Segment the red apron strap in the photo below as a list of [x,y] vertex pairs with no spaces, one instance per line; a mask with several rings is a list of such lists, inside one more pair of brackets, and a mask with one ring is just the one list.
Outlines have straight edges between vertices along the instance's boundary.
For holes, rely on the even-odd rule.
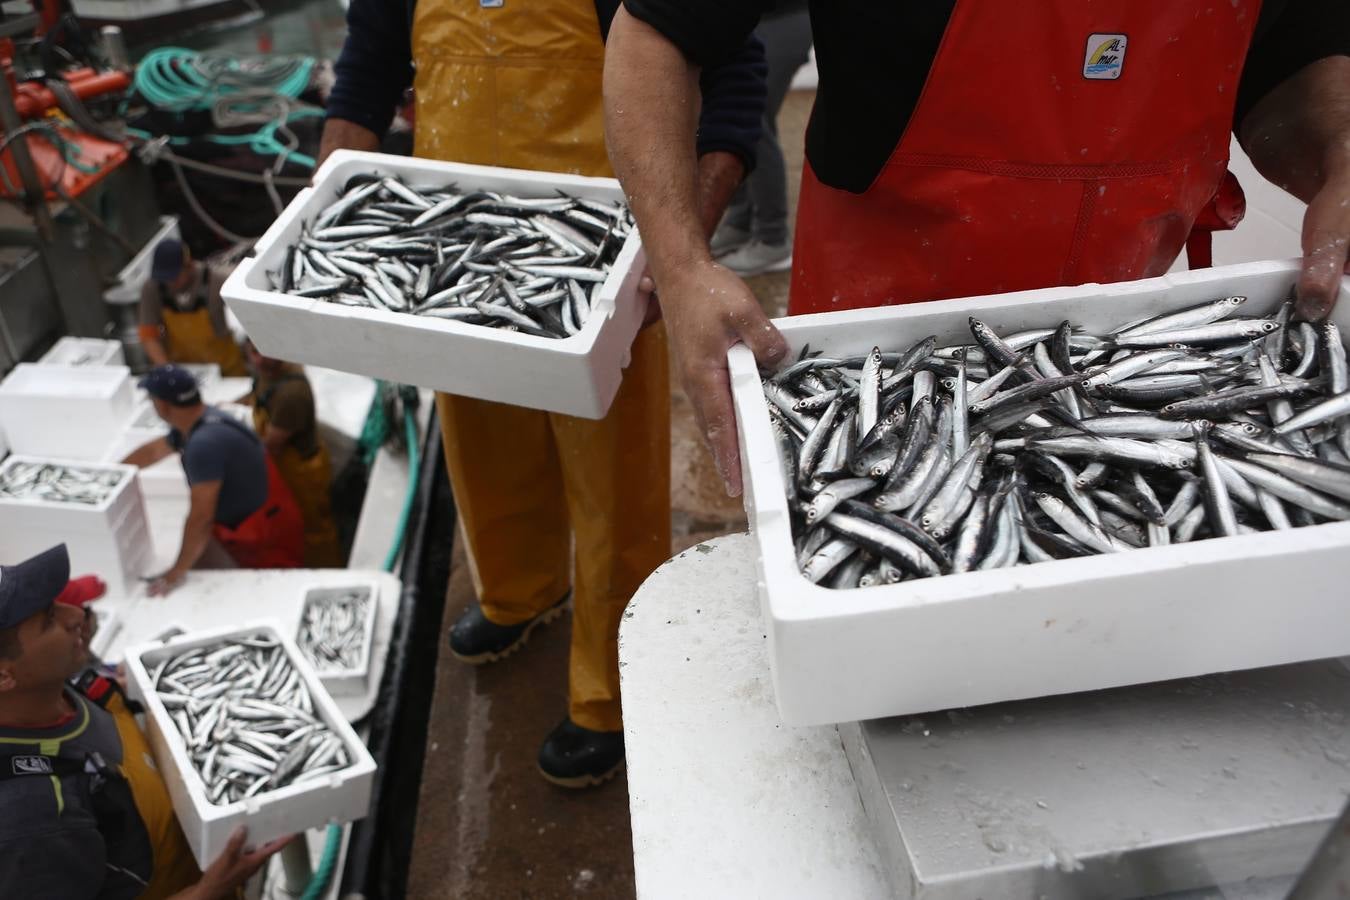
[[1196,219],[1224,179],[1236,86],[1259,8],[1257,0],[1197,6],[1164,0],[1046,0],[1033,4],[958,0],[917,106],[891,158],[865,193],[853,194],[825,186],[808,165],[803,172],[790,309],[795,314],[1001,292],[1089,281],[1118,281],[1163,273],[1179,252]]

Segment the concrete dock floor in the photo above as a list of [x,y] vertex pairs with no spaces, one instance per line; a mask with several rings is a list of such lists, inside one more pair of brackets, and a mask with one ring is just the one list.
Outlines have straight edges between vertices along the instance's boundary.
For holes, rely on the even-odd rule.
[[[481,669],[465,666],[443,651],[438,665],[409,882],[409,898],[480,900],[566,898],[626,898],[634,896],[627,785],[623,775],[596,790],[572,792],[553,787],[538,774],[535,761],[540,742],[565,714],[569,616],[536,631],[527,646],[510,658]],[[676,379],[672,378],[672,488],[674,553],[706,539],[746,528],[740,500],[726,497]],[[787,98],[778,121],[789,169],[790,208],[794,214],[803,155],[802,140],[814,92],[794,92]],[[444,618],[446,630],[475,598],[461,549],[458,545]],[[770,316],[785,313],[789,277],[783,273],[756,277],[749,281]]]

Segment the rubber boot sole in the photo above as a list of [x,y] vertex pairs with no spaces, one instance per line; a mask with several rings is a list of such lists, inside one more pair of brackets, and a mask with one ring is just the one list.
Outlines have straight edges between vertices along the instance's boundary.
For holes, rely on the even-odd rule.
[[501,650],[472,655],[463,655],[455,651],[453,647],[448,647],[451,654],[458,660],[469,665],[484,665],[504,659],[514,653],[526,644],[531,634],[535,628],[549,623],[559,618],[570,602],[570,596],[568,598],[531,620],[519,637],[513,642]]
[[615,778],[625,765],[626,761],[622,760],[605,773],[598,775],[585,774],[577,776],[566,777],[556,776],[548,772],[541,767],[537,767],[541,775],[549,782],[560,787],[572,790],[579,790],[599,786]]

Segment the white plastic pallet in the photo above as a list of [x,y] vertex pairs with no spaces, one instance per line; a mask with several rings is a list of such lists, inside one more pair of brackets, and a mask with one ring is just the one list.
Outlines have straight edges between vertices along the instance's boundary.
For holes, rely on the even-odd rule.
[[24,463],[47,462],[94,470],[117,470],[125,476],[102,504],[89,505],[30,499],[0,498],[0,562],[11,563],[27,558],[59,543],[67,544],[73,575],[96,574],[112,585],[131,590],[141,576],[147,575],[154,555],[138,472],[135,467],[79,460],[38,458],[14,454],[0,464],[0,472]]
[[0,384],[0,426],[13,453],[71,459],[100,460],[119,434],[132,410],[133,390],[129,369],[124,366],[81,366],[30,364],[17,365]]
[[292,297],[272,290],[267,272],[278,270],[304,225],[335,201],[347,179],[360,172],[397,175],[412,185],[438,187],[453,183],[463,190],[482,189],[528,196],[554,196],[559,189],[575,196],[613,202],[624,198],[617,180],[432,161],[352,151],[337,151],[316,173],[313,187],[302,190],[257,243],[254,256],[240,262],[221,291],[228,304],[264,354],[462,395],[589,418],[603,418],[615,394],[645,313],[635,293],[645,262],[636,231],[629,237],[592,302],[592,314],[580,333],[565,339],[549,339],[451,321]]
[[[759,374],[749,350],[737,345],[729,354],[745,484],[745,504],[760,552],[758,585],[767,626],[777,704],[786,723],[816,725],[1059,694],[1329,657],[1350,652],[1350,618],[1343,599],[1350,570],[1350,522],[1241,536],[843,591],[816,586],[801,575],[795,561],[786,498]],[[794,353],[806,344],[829,355],[863,354],[875,345],[899,350],[932,333],[943,343],[969,342],[968,317],[977,316],[1002,333],[1056,324],[1067,318],[1091,331],[1228,295],[1247,295],[1244,315],[1268,315],[1287,297],[1298,273],[1298,261],[1271,261],[1195,271],[1128,283],[1080,286],[789,318],[777,322]],[[1350,279],[1345,281],[1333,320],[1350,330]]]
[[[198,864],[204,869],[218,857],[236,826],[247,825],[251,846],[312,828],[359,819],[367,814],[376,764],[365,746],[324,689],[311,665],[276,621],[271,619],[223,629],[200,630],[127,649],[128,696],[145,705],[147,735],[185,836]],[[174,723],[154,690],[150,674],[163,658],[234,637],[265,635],[279,641],[309,691],[318,717],[343,741],[353,765],[305,783],[293,784],[232,803],[217,805],[209,801],[204,783],[192,764]]]

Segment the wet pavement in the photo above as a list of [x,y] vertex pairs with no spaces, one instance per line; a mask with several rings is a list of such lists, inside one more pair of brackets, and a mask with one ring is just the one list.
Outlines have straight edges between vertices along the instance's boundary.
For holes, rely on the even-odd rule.
[[[627,785],[624,775],[597,789],[577,793],[552,786],[538,774],[535,760],[540,742],[565,714],[569,616],[534,632],[528,645],[508,659],[479,669],[461,664],[446,652],[439,659],[409,879],[408,897],[471,900],[570,898],[625,898],[634,896]],[[689,404],[672,373],[672,459],[673,553],[715,536],[746,529],[740,499],[727,498],[690,413]],[[789,168],[790,208],[794,214],[802,161],[802,139],[813,93],[793,92],[784,105],[778,124]],[[473,601],[473,588],[458,545],[444,615],[446,630]],[[784,314],[789,276],[782,272],[748,280],[769,315]]]

